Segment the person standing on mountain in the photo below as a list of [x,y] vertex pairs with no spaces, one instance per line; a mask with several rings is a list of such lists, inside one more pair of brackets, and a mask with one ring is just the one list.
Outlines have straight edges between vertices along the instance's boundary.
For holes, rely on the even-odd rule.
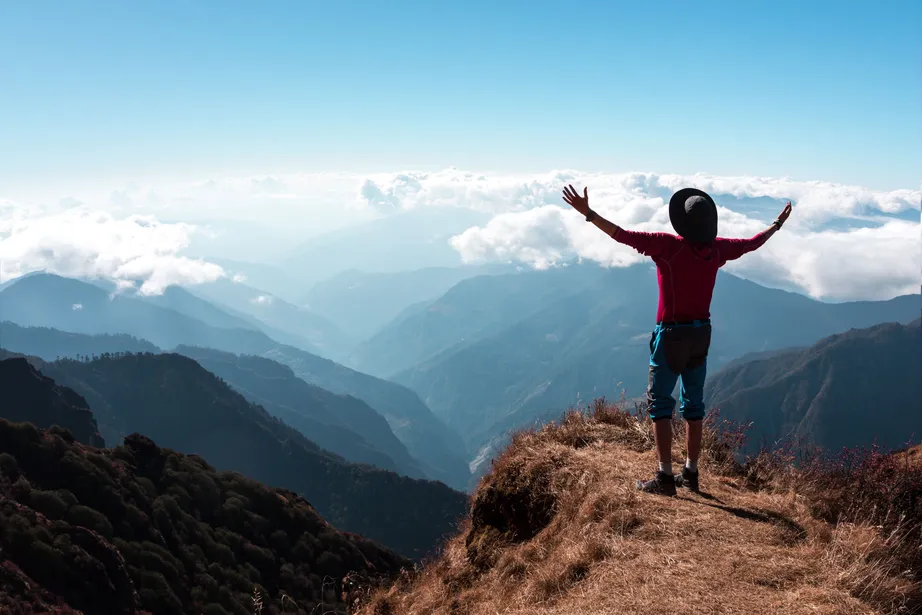
[[[704,388],[707,358],[711,340],[710,305],[718,270],[727,263],[761,247],[786,221],[792,210],[790,201],[768,229],[749,239],[729,239],[717,237],[718,216],[716,204],[708,194],[695,188],[682,188],[671,197],[669,205],[670,220],[677,234],[636,232],[624,229],[598,215],[589,205],[588,188],[581,195],[570,185],[563,190],[563,200],[610,237],[652,258],[657,267],[659,294],[656,324],[650,342],[650,362],[647,395],[649,413],[654,425],[654,435],[659,461],[659,469],[650,481],[637,480],[637,488],[645,492],[675,496],[677,485],[698,492],[699,478],[697,463],[701,444],[704,413]],[[676,403],[672,393],[680,377],[682,382],[680,393],[680,413],[686,422],[687,460],[679,476],[674,476],[672,465],[672,420]]]

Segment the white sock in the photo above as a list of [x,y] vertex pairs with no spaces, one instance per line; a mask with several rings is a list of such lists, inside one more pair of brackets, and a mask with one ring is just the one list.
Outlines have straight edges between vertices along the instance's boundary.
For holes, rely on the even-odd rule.
[[672,463],[666,464],[659,462],[659,471],[664,473],[668,475],[673,475]]
[[690,460],[692,459],[687,459],[685,466],[687,468],[692,472],[697,472],[697,460],[695,461]]

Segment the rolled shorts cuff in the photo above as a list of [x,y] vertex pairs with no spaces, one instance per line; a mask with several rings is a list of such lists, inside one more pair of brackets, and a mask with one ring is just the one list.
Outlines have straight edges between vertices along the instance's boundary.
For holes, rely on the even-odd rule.
[[691,420],[702,420],[705,416],[705,411],[702,407],[701,409],[696,408],[694,409],[680,409],[680,414],[684,420],[688,421]]

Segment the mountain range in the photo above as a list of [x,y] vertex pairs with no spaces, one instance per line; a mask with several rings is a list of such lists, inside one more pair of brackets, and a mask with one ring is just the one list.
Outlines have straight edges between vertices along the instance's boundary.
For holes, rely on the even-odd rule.
[[[110,351],[152,350],[148,348],[137,348],[137,338],[150,342],[158,349],[169,350],[180,346],[215,349],[236,354],[261,356],[273,359],[292,368],[297,376],[311,384],[337,394],[350,395],[363,401],[386,419],[393,432],[430,477],[457,488],[464,488],[469,478],[465,448],[459,437],[434,416],[416,394],[400,385],[362,374],[298,348],[278,342],[261,331],[251,328],[221,328],[217,325],[234,324],[233,315],[217,315],[218,308],[182,289],[176,289],[167,300],[172,308],[130,295],[112,294],[94,284],[47,274],[25,277],[6,287],[0,294],[0,312],[3,318],[23,326],[57,328],[64,331],[91,334],[122,334],[128,346]],[[10,346],[10,350],[35,353],[51,361],[60,354],[41,354],[37,349],[47,350],[48,346],[30,342],[31,348]],[[212,324],[198,320],[195,316],[207,317]]]
[[438,482],[413,479],[369,466],[354,464],[322,448],[235,391],[222,380],[191,359],[177,354],[131,354],[106,356],[88,361],[65,359],[51,363],[34,360],[42,374],[80,394],[88,403],[104,437],[112,445],[137,432],[164,446],[183,453],[199,455],[220,470],[232,470],[269,485],[287,488],[304,496],[322,516],[339,529],[354,532],[380,542],[409,557],[420,558],[432,549],[465,511],[466,497]]
[[[564,409],[599,396],[641,398],[646,385],[649,344],[657,297],[655,271],[648,265],[609,269],[573,262],[566,267],[508,273],[498,270],[462,279],[436,298],[407,305],[389,324],[353,350],[345,360],[348,367],[273,338],[246,321],[257,318],[176,288],[168,304],[136,297],[92,294],[84,283],[40,274],[7,286],[0,297],[0,308],[18,322],[83,331],[127,334],[140,339],[160,338],[159,348],[202,353],[206,348],[232,353],[211,366],[225,365],[229,382],[250,400],[264,404],[270,413],[313,433],[322,446],[352,461],[367,462],[411,476],[427,476],[458,489],[468,489],[512,429],[554,416]],[[810,345],[829,335],[886,322],[905,323],[918,318],[922,305],[918,294],[888,300],[831,304],[781,290],[766,288],[722,271],[715,292],[712,312],[714,333],[709,364],[711,374],[750,355]],[[285,372],[283,380],[299,391],[300,380],[337,396],[352,396],[383,417],[402,447],[376,426],[372,433],[355,424],[357,414],[343,422],[311,413],[325,404],[297,408],[296,395],[271,397],[266,384]],[[291,372],[266,363],[267,373],[240,366],[256,357],[273,360]],[[338,292],[332,281],[326,296],[348,296],[347,274],[342,274]],[[377,294],[393,274],[382,273],[379,282],[367,285]],[[445,281],[446,271],[435,269],[419,276]]]
[[275,340],[296,346],[334,360],[344,357],[357,343],[356,334],[346,327],[336,324],[328,318],[313,310],[297,306],[273,294],[243,283],[222,279],[212,283],[204,284],[191,288],[189,292],[216,304],[223,310],[240,315],[245,320],[257,326]]

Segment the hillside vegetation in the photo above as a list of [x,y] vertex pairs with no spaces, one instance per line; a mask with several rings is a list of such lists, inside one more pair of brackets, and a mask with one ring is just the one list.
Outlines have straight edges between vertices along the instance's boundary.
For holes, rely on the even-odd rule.
[[[634,489],[634,479],[649,476],[655,465],[649,423],[622,409],[600,401],[588,412],[570,412],[559,422],[517,434],[474,493],[471,514],[462,529],[422,571],[366,595],[359,611],[362,615],[629,614],[885,614],[918,612],[922,607],[922,553],[919,549],[922,520],[922,468],[907,461],[907,455],[889,455],[873,450],[848,452],[836,457],[810,457],[795,470],[789,457],[765,454],[740,465],[734,455],[744,436],[738,427],[709,416],[702,458],[702,494],[681,490],[676,498],[642,494]],[[675,458],[683,458],[679,439],[674,442]]]
[[46,433],[27,423],[14,424],[0,418],[0,583],[0,613],[77,613],[115,615],[252,614],[258,601],[263,613],[344,614],[343,580],[351,574],[366,578],[396,575],[409,561],[358,536],[341,533],[324,521],[307,501],[290,491],[271,488],[231,472],[217,472],[200,458],[160,448],[149,439],[134,433],[112,451],[77,444],[68,432]]

